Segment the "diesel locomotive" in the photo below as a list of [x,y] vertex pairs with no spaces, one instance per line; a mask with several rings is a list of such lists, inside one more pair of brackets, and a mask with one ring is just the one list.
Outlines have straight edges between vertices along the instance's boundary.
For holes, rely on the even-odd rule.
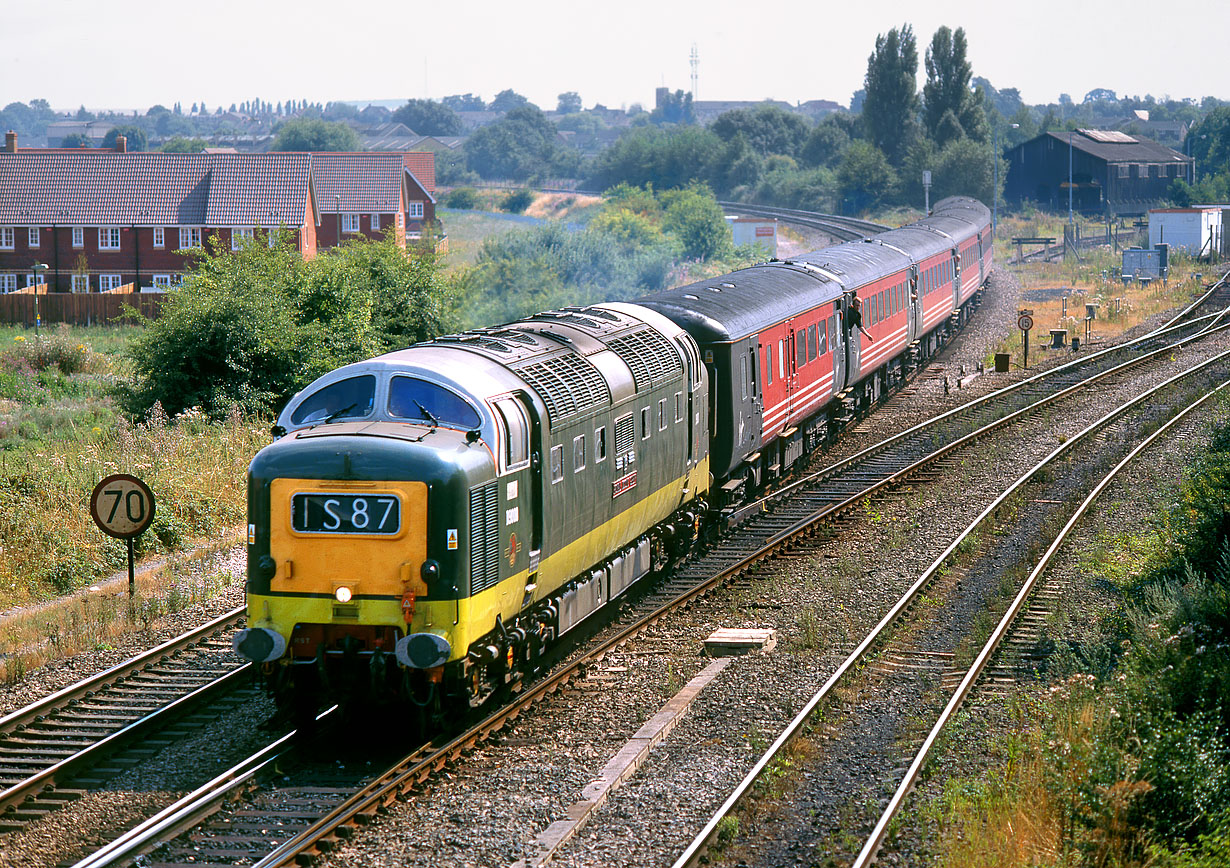
[[447,336],[332,371],[291,399],[278,418],[277,440],[257,454],[249,469],[248,626],[233,639],[238,653],[260,664],[276,697],[305,714],[323,701],[361,694],[380,700],[403,700],[436,717],[508,687],[563,634],[692,547],[716,514],[787,472],[847,419],[885,394],[934,352],[967,314],[992,265],[989,209],[971,198],[949,198],[917,224],[622,303],[545,312],[511,324]]

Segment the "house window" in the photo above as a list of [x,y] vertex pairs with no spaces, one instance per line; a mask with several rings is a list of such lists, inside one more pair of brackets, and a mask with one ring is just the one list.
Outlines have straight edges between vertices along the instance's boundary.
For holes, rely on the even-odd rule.
[[347,233],[355,233],[359,232],[360,214],[346,213],[342,215],[342,232]]
[[11,250],[15,248],[15,231],[13,227],[0,227],[0,249]]
[[153,246],[156,248],[165,248],[165,232],[164,227],[153,227]]
[[607,457],[606,438],[606,429],[604,425],[595,431],[595,459],[596,463],[601,463]]
[[171,284],[171,274],[155,274],[153,277],[153,286],[157,289],[161,289],[165,290],[170,288]]
[[189,249],[201,246],[201,229],[198,227],[187,228],[181,227],[179,230],[179,249]]
[[71,278],[71,288],[72,292],[89,292],[89,275],[75,274]]
[[403,214],[400,212],[398,212],[396,218],[398,228],[403,228]]
[[82,248],[84,245],[84,234],[83,227],[75,226],[72,229],[72,248]]
[[122,284],[122,279],[120,274],[103,274],[99,276],[99,285],[100,291],[107,291],[119,288]]
[[370,215],[370,226],[372,232],[378,232],[380,228],[380,215],[375,213]]
[[409,219],[422,219],[424,215],[424,203],[421,201],[412,201],[408,203],[407,210],[407,215]]
[[30,227],[28,230],[28,246],[31,248],[36,248],[40,246],[40,227]]
[[118,227],[100,227],[98,230],[98,248],[101,250],[120,250],[120,231]]
[[245,241],[251,241],[254,236],[254,232],[252,228],[231,227],[231,250],[240,250]]
[[17,290],[17,275],[10,273],[0,274],[0,293],[9,293]]
[[585,435],[581,435],[574,438],[573,444],[574,450],[573,468],[575,473],[583,470],[586,465],[585,446]]
[[552,485],[561,481],[563,477],[562,462],[562,445],[554,445],[550,451],[550,465],[551,479]]
[[[25,275],[25,287],[31,287],[35,285],[35,276],[32,272]],[[40,275],[38,279],[39,285],[46,285],[46,280],[44,275]]]

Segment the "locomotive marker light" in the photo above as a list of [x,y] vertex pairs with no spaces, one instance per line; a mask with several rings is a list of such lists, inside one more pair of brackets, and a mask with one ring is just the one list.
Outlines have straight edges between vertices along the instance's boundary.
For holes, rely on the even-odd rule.
[[91,516],[102,531],[110,536],[127,540],[129,586],[130,600],[135,594],[134,539],[151,525],[155,512],[155,499],[153,493],[142,480],[127,474],[114,474],[105,478],[97,484],[92,493],[90,503]]
[[1022,310],[1019,312],[1018,327],[1023,331],[1023,368],[1028,369],[1029,332],[1032,328],[1034,324],[1032,316],[1033,310]]

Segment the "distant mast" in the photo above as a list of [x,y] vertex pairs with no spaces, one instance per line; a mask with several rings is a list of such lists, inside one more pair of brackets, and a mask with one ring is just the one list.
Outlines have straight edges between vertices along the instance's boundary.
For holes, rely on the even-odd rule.
[[694,42],[691,47],[690,59],[691,75],[691,89],[693,104],[698,99],[698,76],[699,58],[697,44]]

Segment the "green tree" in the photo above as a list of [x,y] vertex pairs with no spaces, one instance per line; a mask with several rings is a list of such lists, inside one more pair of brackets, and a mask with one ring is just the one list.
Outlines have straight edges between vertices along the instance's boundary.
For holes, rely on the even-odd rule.
[[970,87],[972,68],[967,59],[967,42],[964,29],[959,27],[955,32],[942,25],[936,32],[925,54],[926,82],[923,89],[924,119],[928,133],[941,147],[964,134],[980,142],[987,139],[987,125],[981,101],[983,91],[973,92]]
[[722,139],[728,141],[741,134],[753,151],[762,156],[781,154],[793,157],[798,157],[810,131],[807,121],[799,115],[771,104],[766,104],[724,112],[715,119],[709,128]]
[[557,112],[561,114],[569,114],[580,112],[583,107],[582,100],[578,92],[570,91],[559,94],[557,106]]
[[863,119],[871,143],[884,154],[892,165],[900,164],[917,133],[918,96],[916,90],[916,82],[918,61],[916,41],[910,24],[904,24],[900,30],[892,29],[885,35],[877,36],[874,52],[869,56],[865,82],[866,94],[863,105]]
[[519,107],[532,105],[527,98],[511,89],[506,89],[496,94],[488,108],[492,112],[510,112]]
[[799,157],[802,164],[807,166],[832,168],[838,164],[851,141],[851,137],[837,121],[827,118],[815,126],[810,132],[800,151]]
[[875,145],[865,141],[855,141],[847,149],[836,174],[839,193],[846,213],[858,213],[882,204],[894,195],[898,183],[896,174],[886,157]]
[[540,110],[529,104],[511,110],[504,118],[480,128],[471,135],[464,146],[468,168],[486,178],[499,178],[521,180],[570,174],[578,168],[579,159],[575,151],[565,148],[559,144],[557,130]]
[[692,259],[705,260],[731,252],[733,246],[730,231],[722,210],[712,193],[705,187],[693,185],[684,189],[666,191],[660,195],[664,210],[662,226],[665,232],[679,242],[685,256]]
[[394,122],[401,123],[419,135],[438,136],[459,136],[465,132],[465,124],[453,109],[440,103],[419,99],[411,99],[391,115]]
[[676,124],[695,124],[695,114],[693,106],[693,97],[690,92],[686,93],[681,90],[676,90],[673,94],[668,91],[661,96],[659,103],[648,117],[648,122],[655,125]]
[[60,145],[61,148],[88,148],[92,147],[92,142],[88,137],[81,133],[70,133],[63,138]]
[[315,377],[338,366],[436,335],[454,324],[451,294],[432,253],[408,253],[391,240],[349,242],[306,263],[291,246],[250,243],[235,253],[212,237],[206,249],[191,256],[181,290],[167,295],[160,319],[151,322],[129,350],[134,372],[133,383],[122,395],[126,409],[136,415],[144,414],[157,400],[170,415],[195,406],[216,417],[237,408],[244,412],[270,413]]
[[354,151],[359,149],[358,136],[350,126],[341,122],[330,122],[318,119],[303,118],[289,120],[277,127],[274,141],[271,150],[276,151]]
[[486,105],[482,99],[470,93],[462,95],[452,95],[446,96],[441,99],[441,103],[445,106],[457,112],[466,111],[485,111]]
[[121,135],[126,136],[126,149],[131,152],[139,152],[147,150],[148,140],[146,133],[141,127],[133,125],[123,125],[111,128],[104,137],[100,147],[107,149],[113,149],[116,145],[117,137]]
[[651,186],[658,190],[683,187],[697,180],[707,180],[712,167],[722,151],[723,143],[712,131],[693,126],[681,126],[667,129],[644,127],[625,132],[617,141],[596,156],[590,166],[589,184],[601,189],[608,189],[622,182],[634,186]]
[[177,136],[164,143],[158,150],[164,153],[201,153],[204,148],[208,147],[208,143],[204,139],[198,138],[188,138]]

